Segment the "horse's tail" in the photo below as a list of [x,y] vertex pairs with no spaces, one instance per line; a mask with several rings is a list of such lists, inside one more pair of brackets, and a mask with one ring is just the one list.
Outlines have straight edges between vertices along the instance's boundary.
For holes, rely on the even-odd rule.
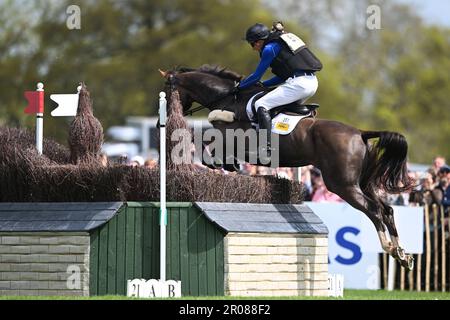
[[[406,191],[412,188],[414,183],[408,176],[407,163],[407,157],[408,145],[404,136],[398,133],[382,131],[381,132],[373,131],[361,131],[361,136],[368,147],[368,151],[363,168],[362,175],[360,181],[360,185],[363,190],[371,190],[382,189],[389,193],[398,193]],[[368,144],[368,139],[379,138],[379,140],[371,145]]]

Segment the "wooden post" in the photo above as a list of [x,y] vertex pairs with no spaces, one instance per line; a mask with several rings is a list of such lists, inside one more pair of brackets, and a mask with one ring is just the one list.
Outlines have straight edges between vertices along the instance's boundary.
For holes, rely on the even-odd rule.
[[400,290],[403,291],[405,290],[405,268],[401,267],[400,268]]
[[438,207],[435,205],[433,205],[433,254],[434,260],[433,258],[434,263],[433,282],[434,291],[438,291],[438,287],[439,281],[438,282],[439,272],[439,265],[438,261],[439,257],[438,234],[439,234],[438,223]]
[[[413,271],[408,271],[408,281],[409,287],[408,285],[409,291],[413,291],[414,289],[414,271],[412,270]],[[417,261],[417,257],[415,257],[415,261]],[[416,267],[417,269],[417,266]]]
[[429,206],[425,206],[425,231],[426,245],[426,249],[425,276],[425,291],[428,292],[430,291],[430,280],[431,258],[431,246],[430,231],[429,210]]
[[441,226],[441,268],[442,272],[441,277],[441,291],[444,292],[446,291],[446,246],[445,227],[445,223],[444,208],[441,204],[440,208],[440,212],[441,220],[440,218]]
[[418,254],[417,256],[416,277],[416,291],[421,292],[421,284],[422,266],[422,254]]
[[388,258],[388,266],[388,286],[387,290],[389,291],[393,291],[395,288],[395,280],[396,276],[397,262],[393,257],[389,255]]

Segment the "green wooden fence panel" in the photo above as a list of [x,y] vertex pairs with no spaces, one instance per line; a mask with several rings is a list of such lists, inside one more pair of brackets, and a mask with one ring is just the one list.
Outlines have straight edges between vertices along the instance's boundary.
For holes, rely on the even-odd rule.
[[126,215],[124,210],[112,219],[117,219],[117,251],[116,288],[118,295],[126,295],[126,281],[127,281],[125,273],[126,267],[126,256],[125,252],[126,252],[125,246],[126,242]]
[[106,224],[105,227],[100,229],[99,238],[99,264],[98,279],[99,277],[98,289],[99,295],[107,295],[107,272],[108,254],[107,250],[108,242],[108,224]]
[[180,278],[182,281],[182,286],[183,294],[187,293],[186,288],[190,288],[190,280],[191,280],[189,276],[190,272],[189,267],[189,257],[190,257],[188,244],[189,222],[188,216],[189,212],[189,208],[179,208],[180,212],[180,223],[179,227],[180,237],[180,246],[179,244],[180,252],[180,261],[179,259],[180,267]]
[[189,209],[188,214],[188,236],[187,240],[188,244],[189,262],[189,274],[190,282],[188,288],[183,288],[182,284],[182,292],[190,296],[199,296],[199,288],[198,265],[198,250],[197,241],[198,225],[197,220],[198,216],[194,210]]
[[[91,233],[90,278],[90,295],[119,294],[126,295],[127,280],[138,278],[151,279],[159,279],[159,203],[141,203],[131,202],[125,204],[109,222]],[[174,280],[182,280],[182,295],[199,296],[224,295],[224,262],[223,241],[224,235],[197,209],[191,203],[168,203],[167,250],[166,278]]]
[[135,208],[135,229],[134,260],[134,272],[133,274],[135,278],[142,278],[142,274],[143,248],[143,208]]
[[206,253],[207,249],[206,242],[206,225],[207,221],[200,216],[197,223],[198,227],[197,238],[198,262],[199,289],[199,293],[203,293],[203,295],[207,295],[207,257]]
[[89,268],[90,276],[89,282],[90,292],[91,295],[98,295],[98,273],[99,273],[98,269],[99,247],[99,229],[96,229],[91,233],[90,238],[90,264]]
[[113,294],[117,292],[116,287],[117,262],[117,261],[117,217],[111,219],[108,225],[108,230],[107,265],[107,294]]

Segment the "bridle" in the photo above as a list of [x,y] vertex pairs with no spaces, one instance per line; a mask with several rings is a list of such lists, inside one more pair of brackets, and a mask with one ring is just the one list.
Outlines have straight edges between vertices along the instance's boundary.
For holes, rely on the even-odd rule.
[[[233,91],[229,91],[229,92],[206,104],[200,104],[200,106],[191,109],[191,108],[183,113],[183,116],[189,116],[195,113],[204,109],[209,109],[215,104],[222,101],[226,98],[233,94]],[[176,81],[175,76],[172,74],[170,74],[166,83],[167,86],[168,84],[170,88],[170,92],[176,90],[175,85],[176,87]],[[237,94],[235,94],[233,99],[237,100]],[[223,112],[223,107],[222,110]]]

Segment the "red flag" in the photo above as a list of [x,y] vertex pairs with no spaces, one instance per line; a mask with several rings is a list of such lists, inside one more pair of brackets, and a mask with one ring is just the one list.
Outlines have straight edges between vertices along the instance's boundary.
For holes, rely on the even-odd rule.
[[29,114],[44,113],[44,91],[26,91],[25,93],[25,97],[28,101],[28,106],[25,110],[25,113]]

